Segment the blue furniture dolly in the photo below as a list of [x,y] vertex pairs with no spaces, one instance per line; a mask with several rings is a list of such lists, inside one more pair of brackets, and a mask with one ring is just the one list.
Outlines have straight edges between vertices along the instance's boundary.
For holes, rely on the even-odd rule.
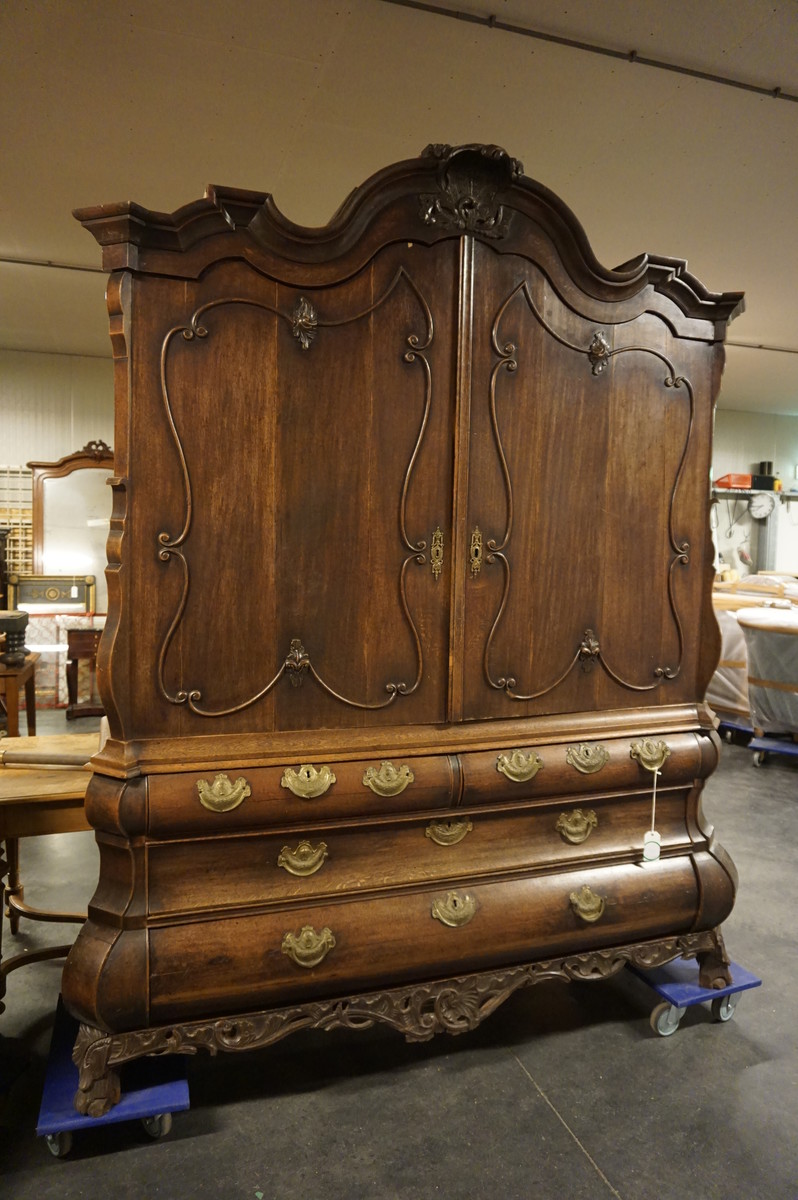
[[119,1102],[103,1117],[82,1116],[74,1110],[73,1099],[78,1086],[78,1071],[71,1058],[72,1049],[78,1030],[77,1024],[66,1011],[59,997],[36,1133],[45,1138],[48,1149],[56,1157],[64,1157],[71,1148],[73,1131],[136,1119],[141,1120],[145,1132],[152,1138],[158,1138],[168,1133],[171,1127],[171,1113],[189,1109],[189,1094],[183,1055],[142,1058],[122,1068],[122,1094]]
[[730,963],[730,970],[733,982],[729,986],[718,989],[701,988],[698,984],[698,963],[681,960],[676,960],[661,967],[646,970],[630,966],[633,973],[649,985],[664,1000],[651,1011],[650,1022],[652,1030],[664,1038],[676,1032],[687,1008],[709,1000],[713,1019],[722,1022],[730,1020],[734,1013],[741,992],[760,986],[762,981],[736,963]]

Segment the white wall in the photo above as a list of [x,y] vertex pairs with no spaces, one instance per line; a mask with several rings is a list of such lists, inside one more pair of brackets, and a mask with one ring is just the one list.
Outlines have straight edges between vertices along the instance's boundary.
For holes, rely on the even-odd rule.
[[89,441],[101,439],[113,447],[113,363],[109,359],[0,350],[0,464],[20,466],[31,460],[53,461],[83,448]]
[[[785,493],[798,488],[795,472],[798,461],[798,417],[773,414],[721,410],[716,415],[713,461],[713,479],[731,473],[757,473],[761,461],[772,461],[775,474],[781,477]],[[746,501],[729,497],[721,500],[713,514],[717,524],[715,539],[726,563],[744,576],[750,570],[739,552],[752,556],[754,571],[757,567],[798,572],[798,500],[779,502],[771,520],[775,525],[773,561],[765,562],[765,546],[760,544],[765,537],[764,522],[753,520],[748,513]]]
[[761,461],[773,461],[775,473],[781,477],[785,491],[798,487],[795,470],[798,465],[798,417],[764,413],[757,413],[719,409],[716,414],[713,462],[713,475],[715,479],[727,473],[750,473],[757,470]]

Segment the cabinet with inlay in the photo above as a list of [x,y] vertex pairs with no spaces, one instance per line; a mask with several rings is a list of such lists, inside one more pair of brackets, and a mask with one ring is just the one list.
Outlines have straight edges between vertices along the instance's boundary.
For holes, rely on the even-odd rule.
[[[117,423],[108,576],[109,609],[97,669],[112,736],[96,759],[86,807],[101,849],[100,884],[64,974],[64,997],[82,1023],[76,1054],[81,1073],[78,1107],[97,1113],[115,1101],[118,1064],[142,1054],[264,1046],[300,1028],[389,1023],[413,1040],[474,1027],[507,994],[542,977],[603,978],[624,966],[697,955],[705,982],[723,978],[728,966],[718,928],[733,906],[735,872],[700,815],[700,789],[717,762],[717,741],[703,697],[719,648],[709,597],[713,562],[707,510],[712,414],[723,363],[723,334],[742,297],[708,292],[679,260],[643,256],[612,272],[598,265],[573,214],[499,148],[430,146],[421,157],[389,167],[356,190],[329,225],[315,231],[290,224],[268,195],[218,188],[169,216],[126,203],[77,213],[103,247],[116,369]],[[653,810],[659,842],[643,854]]]

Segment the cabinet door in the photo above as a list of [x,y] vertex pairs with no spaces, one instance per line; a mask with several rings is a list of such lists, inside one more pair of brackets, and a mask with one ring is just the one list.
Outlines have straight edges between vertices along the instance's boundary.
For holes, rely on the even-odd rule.
[[453,317],[456,300],[456,248],[451,242],[428,248],[402,244],[383,249],[369,264],[306,269],[300,284],[265,281],[242,263],[222,264],[207,274],[193,299],[196,320],[185,319],[162,351],[165,402],[174,431],[169,477],[175,513],[157,518],[149,533],[163,530],[160,595],[171,609],[160,616],[160,656],[164,695],[185,713],[183,730],[201,733],[224,721],[224,730],[279,730],[445,720],[447,692],[450,564]]
[[[694,686],[686,661],[695,666],[698,621],[689,630],[681,614],[701,612],[703,525],[707,464],[696,446],[695,385],[675,370],[674,361],[694,352],[678,343],[660,317],[640,310],[625,321],[606,304],[603,324],[585,316],[574,288],[567,303],[540,266],[516,255],[500,255],[477,244],[471,387],[467,540],[458,550],[467,557],[462,651],[464,663],[462,707],[464,717],[519,716],[682,701]],[[590,348],[600,329],[607,340],[605,357],[600,346]],[[692,364],[701,371],[700,347]],[[708,427],[707,405],[700,421]]]

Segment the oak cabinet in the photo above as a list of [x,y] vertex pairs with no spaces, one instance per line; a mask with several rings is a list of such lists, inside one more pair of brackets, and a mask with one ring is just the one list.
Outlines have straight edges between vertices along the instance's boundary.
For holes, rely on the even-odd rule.
[[[64,973],[64,997],[81,1022],[79,1107],[97,1113],[114,1101],[115,1065],[146,1052],[264,1045],[300,1027],[387,1021],[414,1039],[473,1027],[505,994],[542,976],[601,978],[624,965],[698,955],[705,980],[722,978],[727,966],[718,927],[733,906],[735,871],[700,816],[700,788],[717,761],[717,739],[703,698],[720,646],[709,600],[712,571],[708,500],[712,415],[723,363],[723,333],[742,296],[707,292],[680,261],[644,256],[613,272],[599,266],[571,212],[499,148],[430,146],[421,157],[385,169],[356,191],[324,230],[294,227],[265,195],[217,188],[170,216],[120,204],[76,213],[103,247],[116,369],[115,501],[108,551],[109,612],[97,670],[112,737],[97,759],[86,807],[101,847],[100,885]],[[643,858],[656,778],[660,857]]]

